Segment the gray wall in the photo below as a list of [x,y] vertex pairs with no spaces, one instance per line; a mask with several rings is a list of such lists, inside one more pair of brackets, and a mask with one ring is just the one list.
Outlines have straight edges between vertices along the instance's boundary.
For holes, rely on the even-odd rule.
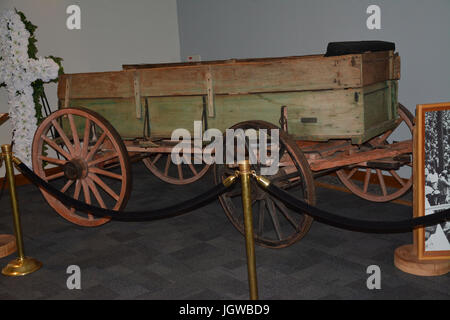
[[[198,0],[177,0],[180,34],[181,58],[185,59],[187,55],[200,54],[203,60],[237,58],[266,57],[324,53],[328,42],[337,41],[370,40],[382,40],[395,42],[402,59],[402,76],[399,86],[399,100],[413,112],[416,104],[446,101],[450,101],[450,0],[392,0],[386,1],[364,0]],[[378,4],[381,9],[381,30],[368,30],[366,26],[366,9],[371,4]]]
[[[112,0],[0,0],[0,10],[14,8],[24,12],[28,19],[37,26],[36,35],[39,56],[53,55],[64,58],[63,65],[66,73],[94,72],[120,70],[122,65],[128,63],[180,62],[180,52],[176,0],[134,0],[130,1]],[[81,30],[67,30],[66,25],[66,7],[72,4],[78,4],[81,9]],[[11,128],[8,121],[0,129],[0,144],[11,142]],[[57,107],[56,85],[50,84],[45,87],[53,111]],[[0,112],[8,112],[9,107],[6,91],[3,87],[0,91]],[[4,171],[1,167],[0,174]]]

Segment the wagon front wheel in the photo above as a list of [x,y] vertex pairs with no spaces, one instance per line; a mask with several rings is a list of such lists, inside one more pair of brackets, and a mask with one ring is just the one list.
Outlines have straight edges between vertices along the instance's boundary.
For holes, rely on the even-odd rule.
[[[32,161],[34,170],[36,174],[62,192],[75,199],[98,207],[115,210],[123,210],[128,200],[131,189],[131,176],[129,156],[121,138],[115,129],[100,115],[90,110],[82,108],[66,108],[54,112],[45,119],[38,128],[34,136]],[[98,226],[108,222],[110,218],[98,218],[89,213],[83,213],[65,205],[41,188],[42,194],[51,207],[59,214],[70,222],[83,226]],[[104,162],[115,161],[120,165],[111,170],[104,169]],[[47,168],[49,164],[55,168]]]

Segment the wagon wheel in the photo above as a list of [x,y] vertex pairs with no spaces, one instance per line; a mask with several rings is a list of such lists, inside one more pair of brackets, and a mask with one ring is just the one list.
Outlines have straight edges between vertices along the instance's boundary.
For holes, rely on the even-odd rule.
[[[281,248],[286,247],[296,242],[306,235],[314,219],[303,213],[294,211],[285,206],[281,201],[267,193],[257,184],[255,180],[251,178],[251,193],[255,241],[261,246],[273,248]],[[311,204],[315,204],[315,191],[312,174],[307,161],[295,142],[289,138],[285,131],[279,130],[279,158],[278,173],[267,177],[272,183]],[[244,223],[242,205],[241,188],[239,184],[219,198],[227,216],[237,230],[244,234]],[[269,134],[271,129],[279,129],[278,127],[263,121],[247,121],[235,125],[230,129],[268,129]],[[233,174],[237,168],[232,165],[225,165],[216,164],[214,172],[215,182],[218,183],[228,176]],[[251,165],[258,175],[264,166],[259,160],[257,164]],[[271,140],[270,135],[268,144]]]
[[[189,156],[185,155],[185,162],[177,165],[172,162],[170,152],[163,153],[152,153],[146,158],[142,160],[146,167],[156,176],[160,179],[170,184],[181,185],[192,183],[203,177],[210,167],[211,166],[201,161],[202,158],[200,154],[195,154],[193,153]],[[202,162],[198,164],[195,162]]]
[[[131,178],[130,163],[127,151],[119,134],[103,117],[92,111],[82,108],[66,108],[54,112],[47,117],[38,128],[34,136],[32,161],[35,173],[64,193],[76,199],[95,206],[115,210],[120,210],[124,208],[128,200],[131,189]],[[73,223],[83,226],[98,226],[108,222],[110,218],[97,218],[90,214],[77,211],[73,208],[68,207],[41,188],[42,194],[49,204],[54,209],[63,217]],[[106,170],[102,168],[103,163],[114,159],[121,165],[113,170]],[[47,163],[55,165],[61,170],[48,174],[44,169]],[[52,138],[51,131],[57,132],[58,137]],[[55,154],[59,154],[59,160]]]
[[[385,202],[393,200],[405,194],[411,187],[413,182],[412,165],[412,159],[410,155],[402,155],[407,157],[403,162],[404,166],[411,167],[410,171],[409,178],[402,178],[398,175],[397,170],[384,170],[380,168],[358,167],[341,169],[336,172],[338,177],[345,186],[356,195],[367,200],[378,202]],[[376,137],[367,142],[372,147],[385,147],[390,144],[389,140],[393,132],[397,130],[406,130],[411,134],[412,139],[414,124],[414,117],[408,109],[399,103],[398,108],[399,118],[394,129],[388,131],[377,137]],[[391,181],[396,184],[391,188],[387,188],[384,176],[391,176]],[[350,179],[359,172],[364,177],[364,181],[359,181]]]

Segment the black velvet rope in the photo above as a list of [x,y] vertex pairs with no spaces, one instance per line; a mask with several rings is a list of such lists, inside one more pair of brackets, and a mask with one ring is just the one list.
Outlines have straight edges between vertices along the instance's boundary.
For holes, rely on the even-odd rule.
[[220,195],[227,191],[229,187],[221,183],[215,186],[206,192],[196,197],[172,206],[149,211],[130,212],[116,211],[89,205],[83,202],[70,197],[54,187],[38,176],[24,164],[21,163],[16,165],[23,175],[36,185],[43,188],[49,193],[56,198],[66,206],[75,208],[77,210],[88,213],[98,217],[110,217],[112,220],[132,222],[137,221],[148,221],[159,220],[179,216],[190,212],[195,209],[203,206],[215,199]]
[[450,209],[429,215],[405,220],[395,221],[372,221],[362,220],[344,217],[322,210],[307,203],[293,196],[287,192],[270,183],[266,190],[292,208],[305,213],[320,222],[340,228],[355,231],[369,233],[397,233],[408,232],[415,228],[435,225],[450,219]]

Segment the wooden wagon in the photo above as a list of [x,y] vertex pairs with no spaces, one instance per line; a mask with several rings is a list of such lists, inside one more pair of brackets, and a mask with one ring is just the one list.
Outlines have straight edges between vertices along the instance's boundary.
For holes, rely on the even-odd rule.
[[[174,144],[170,139],[172,131],[178,127],[193,131],[194,121],[202,121],[203,129],[216,128],[223,131],[228,128],[272,129],[280,127],[280,163],[278,173],[269,177],[273,182],[312,204],[316,203],[313,176],[335,170],[342,183],[360,197],[373,201],[388,201],[403,195],[411,187],[412,179],[401,178],[397,172],[401,167],[411,167],[412,140],[396,142],[390,138],[394,131],[402,126],[412,135],[414,117],[397,101],[398,81],[400,74],[400,58],[393,50],[350,54],[327,57],[323,55],[292,57],[143,65],[124,65],[121,71],[96,73],[66,74],[60,77],[58,89],[59,109],[44,120],[37,130],[33,145],[33,166],[36,173],[75,198],[87,203],[117,210],[124,209],[131,190],[130,162],[141,159],[150,171],[165,182],[176,184],[186,184],[199,180],[207,171],[210,165],[193,163],[173,165],[170,155]],[[255,234],[257,243],[271,247],[282,247],[292,244],[307,233],[312,221],[309,216],[295,213],[255,185],[253,191]],[[70,221],[83,226],[97,226],[107,222],[107,218],[99,219],[67,207],[42,190],[45,198],[58,213]],[[240,207],[240,191],[238,187],[220,198],[227,215],[237,229],[243,233],[243,219]],[[215,182],[235,172],[232,165],[214,165]],[[49,162],[62,170],[49,172],[44,169]],[[253,166],[257,171],[262,164]]]

